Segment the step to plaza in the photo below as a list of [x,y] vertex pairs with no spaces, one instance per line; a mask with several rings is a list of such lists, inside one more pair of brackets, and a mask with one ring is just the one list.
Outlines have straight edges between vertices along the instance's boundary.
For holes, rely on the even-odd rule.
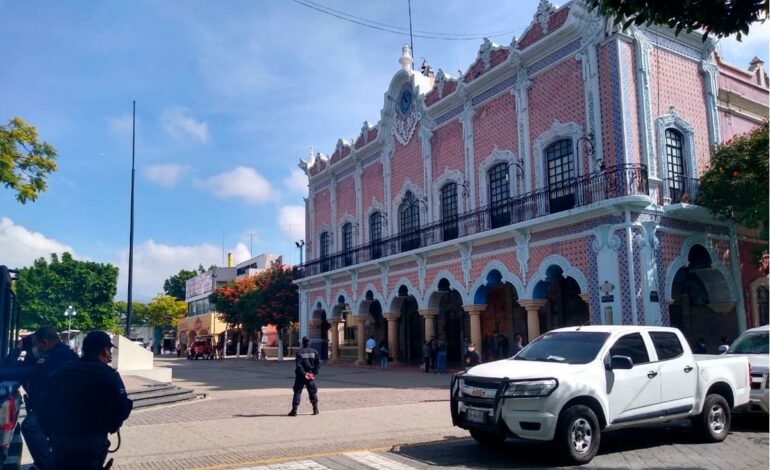
[[123,379],[126,386],[128,396],[133,402],[133,409],[181,402],[196,399],[205,398],[206,394],[198,393],[189,389],[166,383],[158,382],[143,378],[132,376],[124,376]]

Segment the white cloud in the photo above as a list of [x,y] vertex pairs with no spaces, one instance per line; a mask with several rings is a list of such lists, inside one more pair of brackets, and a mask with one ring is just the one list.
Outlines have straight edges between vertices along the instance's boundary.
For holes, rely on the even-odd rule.
[[[163,292],[163,284],[166,279],[184,269],[196,269],[200,264],[207,268],[212,265],[221,266],[226,265],[226,257],[223,262],[222,247],[209,244],[186,246],[174,246],[157,243],[152,238],[134,247],[133,291],[133,299],[142,302],[148,301],[157,294]],[[128,250],[120,251],[118,264],[119,270],[118,290],[116,299],[125,299],[127,295],[128,261]],[[244,243],[239,243],[234,247],[229,249],[233,254],[235,264],[249,258],[249,249]]]
[[187,171],[187,167],[175,164],[160,164],[147,167],[144,171],[144,175],[148,180],[152,181],[165,188],[173,188],[177,183],[182,174]]
[[108,126],[110,133],[121,139],[130,139],[133,131],[133,119],[131,115],[126,115],[115,117],[108,119]]
[[207,123],[198,121],[189,115],[189,110],[181,108],[170,108],[163,111],[161,118],[164,130],[172,137],[178,139],[195,138],[200,142],[206,144],[209,140],[209,131]]
[[749,36],[742,36],[742,42],[736,40],[734,35],[720,40],[718,50],[721,54],[722,58],[729,63],[743,69],[747,69],[751,60],[756,56],[760,58],[767,66],[768,62],[768,43],[770,40],[770,20],[763,23],[755,23],[751,25]]
[[305,230],[305,208],[302,206],[285,206],[278,209],[278,224],[282,231],[282,232],[293,240],[297,240],[304,238]]
[[296,168],[291,171],[290,175],[283,179],[283,184],[289,191],[298,193],[306,197],[308,190],[308,178],[302,170],[298,168]]
[[16,224],[9,218],[3,216],[0,220],[0,251],[3,255],[2,263],[12,268],[30,266],[37,259],[41,257],[49,259],[51,253],[61,254],[66,251],[77,257],[72,247],[46,237],[38,232],[32,232],[22,226]]
[[277,195],[269,181],[252,168],[239,166],[231,171],[218,174],[205,179],[196,181],[196,185],[211,192],[216,196],[223,199],[228,198],[241,198],[250,203],[258,203],[268,201],[275,200]]

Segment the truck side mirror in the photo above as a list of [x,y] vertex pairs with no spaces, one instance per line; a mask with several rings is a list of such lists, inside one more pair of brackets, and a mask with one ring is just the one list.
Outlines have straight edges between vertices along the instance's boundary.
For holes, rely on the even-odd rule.
[[633,362],[631,358],[627,356],[619,355],[611,355],[611,361],[610,368],[613,370],[617,369],[621,370],[626,369],[633,369]]

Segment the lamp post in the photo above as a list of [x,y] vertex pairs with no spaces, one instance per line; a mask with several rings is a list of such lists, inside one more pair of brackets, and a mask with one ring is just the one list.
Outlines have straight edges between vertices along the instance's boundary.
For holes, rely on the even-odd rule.
[[300,241],[294,243],[299,250],[300,262],[299,264],[302,265],[303,263],[303,248],[305,244],[305,240],[298,240]]
[[65,309],[64,316],[67,317],[68,323],[68,344],[71,348],[72,346],[72,340],[71,335],[72,337],[71,328],[71,323],[72,317],[76,315],[76,310],[70,304],[66,310]]

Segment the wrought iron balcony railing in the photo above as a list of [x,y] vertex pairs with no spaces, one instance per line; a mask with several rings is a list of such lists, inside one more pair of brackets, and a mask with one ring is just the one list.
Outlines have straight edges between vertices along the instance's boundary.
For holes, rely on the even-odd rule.
[[408,232],[399,234],[307,262],[296,269],[295,279],[330,271],[448,241],[564,211],[624,196],[649,194],[646,166],[627,164],[610,168],[511,198],[503,202],[489,205],[461,214],[448,220],[439,221]]

